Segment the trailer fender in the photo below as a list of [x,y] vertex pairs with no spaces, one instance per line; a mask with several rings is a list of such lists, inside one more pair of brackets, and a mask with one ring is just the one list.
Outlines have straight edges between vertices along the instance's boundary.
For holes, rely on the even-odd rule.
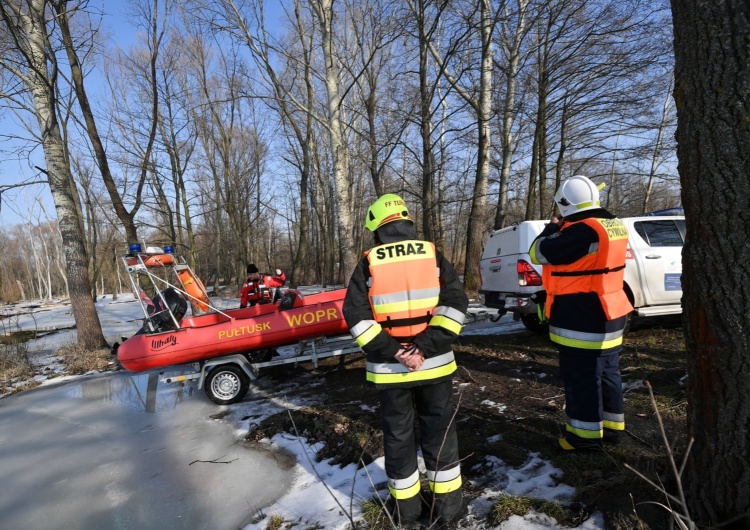
[[252,366],[245,356],[237,354],[227,356],[209,359],[205,361],[202,367],[198,385],[199,390],[203,387],[207,373],[215,366],[225,364],[237,364],[246,374],[251,380],[255,380],[256,376],[252,369]]

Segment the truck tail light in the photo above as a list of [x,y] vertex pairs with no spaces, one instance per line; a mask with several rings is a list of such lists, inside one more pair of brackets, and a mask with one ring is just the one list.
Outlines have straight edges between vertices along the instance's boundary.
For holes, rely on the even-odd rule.
[[524,260],[517,260],[517,269],[519,286],[542,286],[542,278],[536,271],[531,264]]

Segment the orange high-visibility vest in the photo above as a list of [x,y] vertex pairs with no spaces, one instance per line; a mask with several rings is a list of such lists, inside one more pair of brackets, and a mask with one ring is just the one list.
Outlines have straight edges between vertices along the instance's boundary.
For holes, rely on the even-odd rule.
[[369,300],[375,319],[387,333],[403,342],[407,341],[427,328],[434,308],[438,305],[440,289],[439,275],[434,244],[424,241],[406,240],[398,242],[380,245],[365,253],[368,259],[370,272]]
[[619,318],[634,310],[623,289],[624,281],[625,258],[628,241],[628,230],[619,219],[588,218],[563,225],[562,230],[581,222],[593,228],[597,232],[599,241],[598,248],[593,252],[571,264],[557,265],[543,264],[543,284],[547,293],[546,314],[549,319],[554,296],[590,292],[597,293],[608,320]]

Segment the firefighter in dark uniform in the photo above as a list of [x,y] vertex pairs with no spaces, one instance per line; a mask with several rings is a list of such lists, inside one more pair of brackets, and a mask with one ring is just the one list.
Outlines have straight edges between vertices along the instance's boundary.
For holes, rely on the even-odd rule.
[[618,442],[625,425],[619,358],[627,316],[633,309],[623,288],[625,261],[629,233],[622,222],[600,206],[598,187],[588,177],[577,175],[563,181],[554,198],[563,219],[554,217],[531,246],[529,253],[534,263],[543,265],[543,284],[546,294],[544,312],[549,321],[550,337],[559,352],[560,374],[564,384],[566,408],[566,435],[558,440],[559,447],[566,451],[599,449],[603,442]]
[[[461,331],[469,301],[453,267],[432,243],[418,239],[405,203],[397,194],[385,194],[368,209],[366,228],[373,232],[376,246],[365,253],[352,275],[343,307],[344,316],[354,338],[367,356],[367,381],[376,387],[380,402],[384,438],[385,468],[391,497],[386,506],[395,523],[407,528],[416,523],[426,506],[430,517],[430,528],[451,528],[465,512],[455,421],[452,378],[457,367],[451,346]],[[431,495],[423,499],[417,461],[417,440],[414,426],[416,410],[420,440]]]

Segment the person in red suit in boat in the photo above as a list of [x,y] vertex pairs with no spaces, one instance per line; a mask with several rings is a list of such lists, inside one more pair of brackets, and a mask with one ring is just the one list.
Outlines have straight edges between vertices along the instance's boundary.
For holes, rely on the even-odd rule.
[[271,289],[282,287],[285,283],[286,277],[281,269],[275,269],[275,276],[269,275],[261,275],[256,265],[251,263],[247,265],[247,279],[242,288],[240,295],[241,304],[239,308],[244,308],[258,304],[272,303]]

